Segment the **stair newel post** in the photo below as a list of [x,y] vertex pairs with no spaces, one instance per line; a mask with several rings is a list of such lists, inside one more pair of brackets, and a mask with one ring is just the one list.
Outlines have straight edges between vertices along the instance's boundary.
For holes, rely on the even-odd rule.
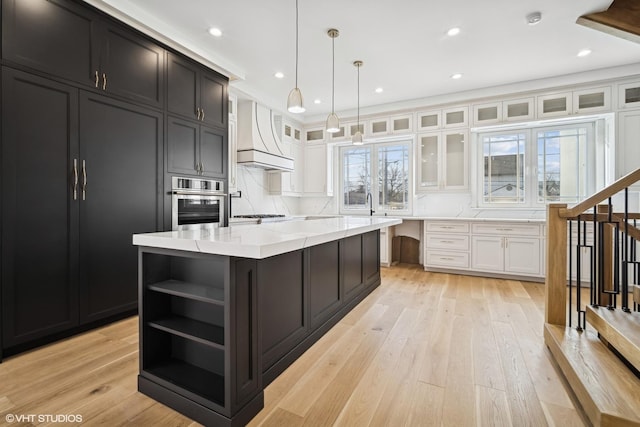
[[568,207],[566,204],[549,204],[547,207],[546,265],[547,267],[545,293],[546,293],[546,301],[545,322],[550,324],[566,326],[567,311],[567,222],[565,218],[561,216],[561,212]]

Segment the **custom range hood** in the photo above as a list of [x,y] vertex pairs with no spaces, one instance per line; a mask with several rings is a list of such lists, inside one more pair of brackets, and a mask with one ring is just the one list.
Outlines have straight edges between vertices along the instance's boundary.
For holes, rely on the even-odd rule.
[[293,171],[294,163],[289,152],[289,147],[281,142],[279,128],[280,118],[274,115],[273,111],[253,101],[238,102],[238,125],[237,164],[256,167],[272,170]]

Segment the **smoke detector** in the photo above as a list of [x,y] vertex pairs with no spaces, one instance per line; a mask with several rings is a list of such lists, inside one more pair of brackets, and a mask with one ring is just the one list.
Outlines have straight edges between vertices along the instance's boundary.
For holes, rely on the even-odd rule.
[[535,25],[541,21],[542,17],[540,12],[533,12],[526,16],[527,23],[530,25]]

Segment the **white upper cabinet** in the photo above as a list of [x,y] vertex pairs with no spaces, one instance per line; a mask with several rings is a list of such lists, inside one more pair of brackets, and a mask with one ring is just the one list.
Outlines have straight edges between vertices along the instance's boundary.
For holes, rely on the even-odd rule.
[[573,100],[571,92],[539,96],[537,98],[537,110],[539,118],[549,117],[564,116],[570,114],[572,110],[572,102]]
[[390,126],[392,134],[401,134],[413,132],[413,114],[404,114],[390,117]]
[[318,128],[308,129],[305,130],[305,141],[308,143],[320,142],[324,141],[325,137],[325,129],[322,127]]
[[388,118],[379,118],[377,119],[372,119],[368,121],[367,134],[374,137],[386,135],[390,134],[390,122]]
[[446,131],[418,134],[418,143],[416,159],[417,167],[416,179],[418,191],[448,190],[465,190],[468,186],[468,160],[467,156],[468,148],[468,133],[466,130]]
[[586,114],[611,110],[611,88],[607,86],[603,87],[589,89],[538,96],[537,99],[537,114],[538,118],[556,117],[574,114]]
[[395,134],[404,134],[413,132],[413,114],[404,114],[395,116],[370,119],[367,126],[367,135],[373,137]]
[[417,113],[417,119],[416,130],[419,132],[447,128],[468,127],[469,121],[468,117],[469,111],[469,106],[458,106],[444,109],[430,110],[422,111]]
[[611,109],[611,88],[607,86],[598,88],[575,91],[573,93],[573,103],[574,113],[578,114],[603,111],[607,111]]
[[303,174],[304,194],[310,196],[333,196],[333,146],[328,144],[314,144],[304,146],[304,169]]
[[627,83],[618,85],[618,107],[621,109],[636,108],[640,108],[640,80],[635,82]]
[[474,125],[479,126],[507,122],[530,120],[534,118],[534,98],[525,98],[503,101],[497,101],[489,103],[473,105],[473,121]]
[[468,114],[469,110],[468,106],[459,106],[461,107],[456,107],[444,109],[442,112],[443,128],[449,128],[468,127]]

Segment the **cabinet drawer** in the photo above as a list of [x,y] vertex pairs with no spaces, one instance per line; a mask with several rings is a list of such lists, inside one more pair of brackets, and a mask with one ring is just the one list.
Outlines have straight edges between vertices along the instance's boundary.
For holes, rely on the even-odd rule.
[[487,234],[505,236],[513,235],[530,236],[540,236],[540,226],[536,224],[512,224],[490,223],[477,223],[472,225],[472,230],[473,234]]
[[432,251],[426,250],[426,265],[431,266],[455,268],[469,268],[469,254],[460,252]]
[[435,232],[458,233],[469,233],[469,223],[461,222],[432,222],[426,221],[426,232]]
[[458,250],[469,251],[469,235],[441,234],[426,234],[426,247],[428,248],[441,249]]

